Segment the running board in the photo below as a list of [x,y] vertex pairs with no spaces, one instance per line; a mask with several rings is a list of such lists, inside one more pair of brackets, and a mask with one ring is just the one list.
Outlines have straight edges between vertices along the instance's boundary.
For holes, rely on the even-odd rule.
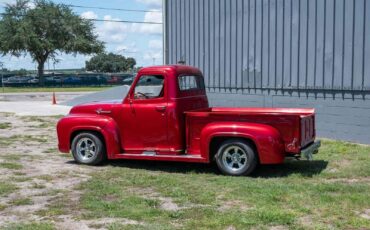
[[194,162],[207,163],[210,162],[205,158],[204,158],[199,155],[189,155],[191,154],[183,155],[166,155],[154,154],[147,152],[143,152],[145,153],[139,154],[122,153],[120,154],[114,155],[114,159],[127,159],[148,160],[169,161]]

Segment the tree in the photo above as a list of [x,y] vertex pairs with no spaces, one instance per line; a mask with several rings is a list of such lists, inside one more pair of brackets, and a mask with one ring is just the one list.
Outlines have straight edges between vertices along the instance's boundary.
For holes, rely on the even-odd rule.
[[28,74],[28,71],[26,69],[22,68],[18,70],[14,70],[10,72],[13,74],[23,76]]
[[49,58],[56,62],[57,60],[56,56],[61,53],[72,54],[90,54],[102,52],[104,49],[104,43],[98,40],[93,31],[95,27],[90,20],[84,19],[72,12],[71,8],[63,4],[58,4],[45,0],[36,0],[33,7],[29,7],[29,0],[18,0],[14,5],[7,5],[0,21],[0,53],[3,55],[9,54],[15,56],[26,55],[24,54],[29,53],[33,60],[38,63],[38,74],[40,78],[40,83],[43,84],[43,80],[44,64]]
[[133,69],[136,64],[136,60],[133,58],[127,58],[121,55],[110,53],[102,53],[93,57],[88,61],[86,61],[86,70],[90,71],[103,72],[110,72],[108,73],[117,72],[123,72],[128,70]]

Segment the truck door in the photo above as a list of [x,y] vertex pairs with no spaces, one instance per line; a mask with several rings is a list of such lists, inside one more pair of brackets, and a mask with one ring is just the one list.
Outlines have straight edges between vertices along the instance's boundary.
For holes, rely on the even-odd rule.
[[142,150],[150,152],[155,151],[158,153],[168,150],[167,125],[167,100],[165,79],[163,75],[141,75],[138,80],[132,93],[130,104],[134,119],[136,120],[136,128],[135,132],[139,138],[140,146],[142,146]]

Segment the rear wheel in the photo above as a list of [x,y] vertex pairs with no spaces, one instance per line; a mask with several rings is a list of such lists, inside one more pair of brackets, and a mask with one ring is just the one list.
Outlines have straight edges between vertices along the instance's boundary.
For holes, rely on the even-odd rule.
[[248,175],[256,168],[258,160],[257,159],[257,154],[254,148],[254,146],[242,139],[230,139],[223,142],[218,149],[217,153],[215,156],[215,160],[219,169],[223,174],[235,176]]
[[79,134],[73,139],[72,144],[72,154],[74,158],[78,163],[92,165],[96,165],[100,163],[104,160],[105,156],[105,148],[103,143],[99,136],[98,137],[95,133],[89,132],[84,132]]

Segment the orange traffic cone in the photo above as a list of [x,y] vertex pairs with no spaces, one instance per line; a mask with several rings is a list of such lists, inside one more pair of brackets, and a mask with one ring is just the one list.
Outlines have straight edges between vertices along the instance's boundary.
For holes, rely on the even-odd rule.
[[55,92],[53,92],[52,103],[53,105],[57,104],[56,99]]

